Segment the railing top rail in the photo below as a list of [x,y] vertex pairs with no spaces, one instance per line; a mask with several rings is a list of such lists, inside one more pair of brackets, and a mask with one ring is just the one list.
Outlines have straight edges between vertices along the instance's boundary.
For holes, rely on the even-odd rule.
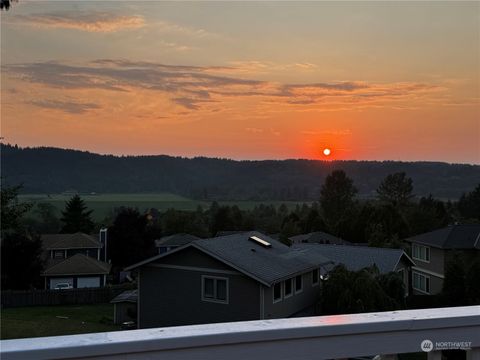
[[[310,354],[312,358],[328,358],[418,351],[421,340],[429,337],[436,341],[470,341],[472,346],[480,347],[480,306],[441,308],[341,315],[253,321],[158,328],[66,336],[0,341],[2,359],[58,359],[113,356],[121,354],[123,359],[130,354],[134,358],[142,358],[141,354],[163,353],[164,358],[188,358],[194,354],[205,353],[205,358],[216,359],[224,358],[235,359],[239,348],[255,350],[248,358],[252,358],[265,359],[267,349],[271,349],[274,343],[277,350],[286,344],[285,350],[275,355],[276,360],[291,357],[308,359],[308,352],[302,357],[304,350],[298,350],[294,353],[288,352],[292,346],[308,346],[312,349],[317,347],[321,353]],[[387,335],[396,343],[388,345],[381,339]],[[243,351],[242,359],[247,357]],[[218,358],[213,354],[221,354]],[[351,348],[356,343],[357,348]]]

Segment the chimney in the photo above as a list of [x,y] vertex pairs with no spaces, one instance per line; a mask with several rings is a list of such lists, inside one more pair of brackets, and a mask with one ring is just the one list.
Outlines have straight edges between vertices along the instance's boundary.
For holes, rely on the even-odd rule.
[[101,228],[99,234],[99,241],[102,243],[103,247],[103,260],[104,262],[108,262],[107,259],[107,233],[108,229],[106,228]]

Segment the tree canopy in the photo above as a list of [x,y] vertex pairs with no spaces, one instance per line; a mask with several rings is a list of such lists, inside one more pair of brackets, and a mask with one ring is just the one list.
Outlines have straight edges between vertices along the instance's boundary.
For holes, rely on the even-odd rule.
[[406,205],[410,201],[413,196],[412,192],[413,190],[413,180],[409,177],[407,177],[405,172],[397,172],[389,175],[384,179],[380,185],[377,190],[378,197],[380,201],[390,204],[395,207],[400,206]]
[[367,268],[357,271],[349,271],[342,265],[337,265],[329,274],[328,279],[323,281],[320,302],[320,310],[321,314],[340,314],[355,313],[375,311],[386,311],[404,308],[404,287],[401,279],[398,274],[394,272],[387,274],[380,275],[376,267]]
[[480,222],[480,184],[478,184],[474,190],[468,193],[461,196],[458,203],[458,209],[461,216],[465,219],[474,219]]
[[155,247],[154,240],[160,237],[160,228],[151,223],[150,225],[146,215],[140,213],[137,209],[129,208],[121,208],[118,212],[112,226],[108,228],[108,256],[111,260],[113,265],[118,269],[127,266],[154,255],[155,253]]
[[2,186],[1,193],[1,230],[2,234],[7,232],[14,231],[19,229],[21,224],[21,220],[25,213],[29,211],[33,204],[25,203],[20,203],[18,200],[18,196],[19,192],[22,188],[21,184],[16,186]]
[[18,193],[22,186],[2,186],[1,193],[1,218],[2,222],[1,233],[1,283],[2,289],[25,289],[39,284],[40,275],[43,265],[41,256],[42,250],[42,244],[39,236],[35,234],[31,234],[28,230],[22,226],[22,219],[25,214],[30,208],[31,204],[21,203],[18,200]]
[[353,184],[353,180],[347,176],[343,170],[336,170],[327,176],[324,184],[321,189],[320,204],[323,211],[323,216],[328,229],[334,235],[341,235],[341,228],[347,222],[355,204],[354,199],[357,189]]

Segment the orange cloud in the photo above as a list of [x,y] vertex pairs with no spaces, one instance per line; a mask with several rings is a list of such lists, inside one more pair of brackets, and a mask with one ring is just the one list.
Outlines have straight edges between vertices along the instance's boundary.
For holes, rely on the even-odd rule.
[[58,29],[58,28],[78,30],[80,31],[108,33],[129,29],[137,29],[145,26],[145,22],[143,17],[138,15],[126,16],[116,15],[111,13],[99,12],[59,12],[38,14],[26,15],[19,15],[13,20],[17,23],[35,27]]
[[26,64],[8,65],[1,67],[8,75],[41,86],[66,90],[89,90],[98,89],[110,91],[131,93],[133,97],[140,89],[147,90],[153,96],[161,95],[173,103],[190,111],[209,110],[217,104],[232,104],[235,108],[240,105],[259,110],[266,106],[266,111],[283,111],[282,107],[287,107],[291,110],[300,111],[315,109],[321,111],[336,111],[348,108],[377,107],[390,107],[400,108],[406,105],[401,102],[408,102],[408,106],[412,108],[412,102],[423,101],[449,89],[438,85],[411,82],[397,83],[370,83],[354,81],[332,82],[320,82],[305,84],[293,84],[243,78],[239,75],[226,76],[211,74],[210,70],[216,70],[221,67],[195,66],[180,66],[155,63],[105,59],[90,62],[82,65],[53,62],[43,62]]

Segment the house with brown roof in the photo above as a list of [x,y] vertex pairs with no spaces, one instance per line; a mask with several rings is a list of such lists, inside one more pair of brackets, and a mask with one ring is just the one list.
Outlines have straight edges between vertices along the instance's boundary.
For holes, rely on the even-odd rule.
[[82,233],[76,233],[72,234],[46,234],[41,236],[46,264],[45,270],[42,274],[45,280],[45,289],[54,289],[59,284],[67,284],[72,288],[95,287],[100,287],[105,285],[107,276],[111,268],[110,264],[101,260],[103,244],[93,236]]

